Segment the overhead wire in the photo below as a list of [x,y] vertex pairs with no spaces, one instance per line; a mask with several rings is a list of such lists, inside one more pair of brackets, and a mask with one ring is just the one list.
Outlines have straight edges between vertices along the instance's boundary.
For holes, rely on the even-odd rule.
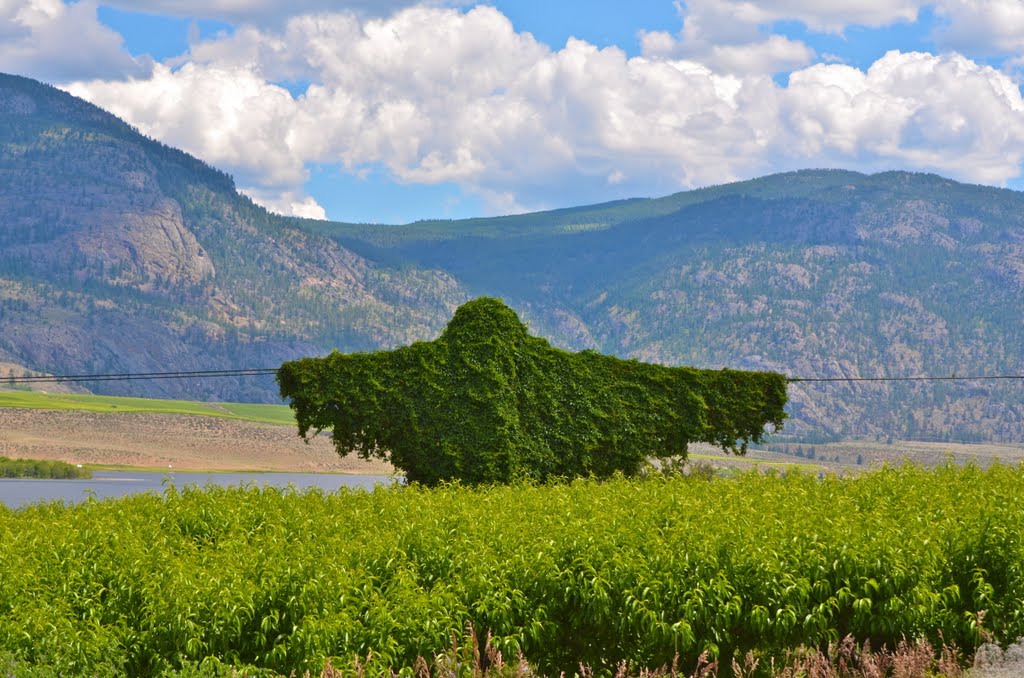
[[[279,368],[240,368],[236,369],[153,372],[56,375],[42,375],[0,378],[0,383],[17,384],[56,383],[98,381],[118,381],[164,379],[197,379],[235,377],[264,376],[276,375]],[[979,375],[959,376],[954,374],[939,376],[876,377],[787,377],[788,383],[895,382],[960,381],[1024,380],[1024,375]]]
[[1024,380],[1024,375],[981,375],[963,376],[951,375],[949,376],[923,376],[901,377],[787,377],[788,383],[828,382],[893,382],[948,381],[974,381],[997,380]]
[[239,369],[177,371],[159,372],[88,374],[60,375],[43,375],[16,377],[8,377],[5,381],[10,384],[57,383],[93,381],[119,381],[161,379],[212,378],[275,375],[278,368],[241,368]]

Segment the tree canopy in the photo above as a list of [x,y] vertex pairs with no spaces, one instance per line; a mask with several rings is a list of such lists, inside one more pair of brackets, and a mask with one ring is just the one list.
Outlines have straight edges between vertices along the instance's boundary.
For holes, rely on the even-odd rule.
[[554,348],[544,339],[531,336],[516,314],[497,298],[479,298],[461,306],[438,339],[392,350],[301,359],[284,363],[276,374],[281,394],[295,410],[300,436],[329,429],[338,453],[385,459],[404,472],[408,481],[429,484],[455,479],[471,483],[584,476],[607,477],[618,471],[635,475],[650,457],[685,456],[689,442],[706,442],[743,454],[749,441],[760,442],[767,424],[779,429],[785,420],[786,378],[779,373],[669,367],[612,357],[589,351],[573,353]]

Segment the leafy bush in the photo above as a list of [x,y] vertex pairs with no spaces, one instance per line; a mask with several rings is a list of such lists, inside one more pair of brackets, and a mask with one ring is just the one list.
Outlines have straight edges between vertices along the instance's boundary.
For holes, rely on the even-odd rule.
[[988,631],[1004,642],[1024,636],[1024,469],[996,466],[986,470],[950,466],[936,470],[888,469],[851,478],[749,474],[709,482],[680,476],[480,487],[399,487],[331,494],[250,487],[190,489],[71,506],[47,504],[0,512],[0,654],[24,666],[53,667],[58,675],[152,675],[201,663],[261,667],[287,675],[362,662],[371,676],[402,669],[451,650],[454,633],[462,647],[467,622],[510,662],[521,654],[544,675],[572,674],[581,662],[606,675],[623,662],[634,668],[670,665],[678,653],[681,669],[690,671],[702,653],[724,666],[752,650],[764,663],[802,645],[823,649],[846,638],[894,650],[903,638],[954,644],[969,653]]
[[91,470],[79,467],[62,461],[51,460],[13,459],[5,457],[0,457],[0,478],[31,478],[54,479],[87,479],[92,477]]
[[284,363],[277,374],[282,396],[292,402],[301,435],[330,429],[338,453],[388,459],[412,481],[429,484],[455,479],[470,483],[585,476],[607,477],[617,472],[633,476],[651,456],[685,455],[689,442],[704,441],[743,453],[749,440],[759,442],[768,423],[779,429],[785,419],[786,379],[782,374],[663,366],[606,356],[590,351],[570,353],[552,347],[544,339],[532,337],[514,312],[497,299],[479,298],[460,307],[438,340],[387,351],[347,355],[339,353]]

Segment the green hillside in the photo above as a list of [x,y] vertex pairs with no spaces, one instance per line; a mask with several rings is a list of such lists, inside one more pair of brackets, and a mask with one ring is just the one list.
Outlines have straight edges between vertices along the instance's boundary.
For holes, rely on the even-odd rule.
[[0,390],[0,408],[22,408],[46,410],[72,410],[109,413],[122,413],[135,412],[219,417],[282,425],[295,425],[295,418],[290,408],[284,405],[240,403],[207,403],[190,401],[74,394],[50,394],[38,392],[12,391]]

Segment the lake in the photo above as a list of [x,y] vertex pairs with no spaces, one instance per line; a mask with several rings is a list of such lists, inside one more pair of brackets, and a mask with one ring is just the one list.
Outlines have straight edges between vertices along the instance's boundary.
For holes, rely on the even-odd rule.
[[217,473],[106,471],[95,471],[91,480],[15,479],[0,479],[0,503],[15,508],[34,502],[62,500],[68,504],[85,500],[90,494],[98,499],[116,497],[143,492],[162,492],[167,482],[179,488],[189,485],[205,485],[234,486],[247,484],[287,487],[291,485],[298,489],[320,488],[326,491],[334,491],[342,487],[372,488],[377,484],[389,485],[397,481],[390,476],[300,473]]

